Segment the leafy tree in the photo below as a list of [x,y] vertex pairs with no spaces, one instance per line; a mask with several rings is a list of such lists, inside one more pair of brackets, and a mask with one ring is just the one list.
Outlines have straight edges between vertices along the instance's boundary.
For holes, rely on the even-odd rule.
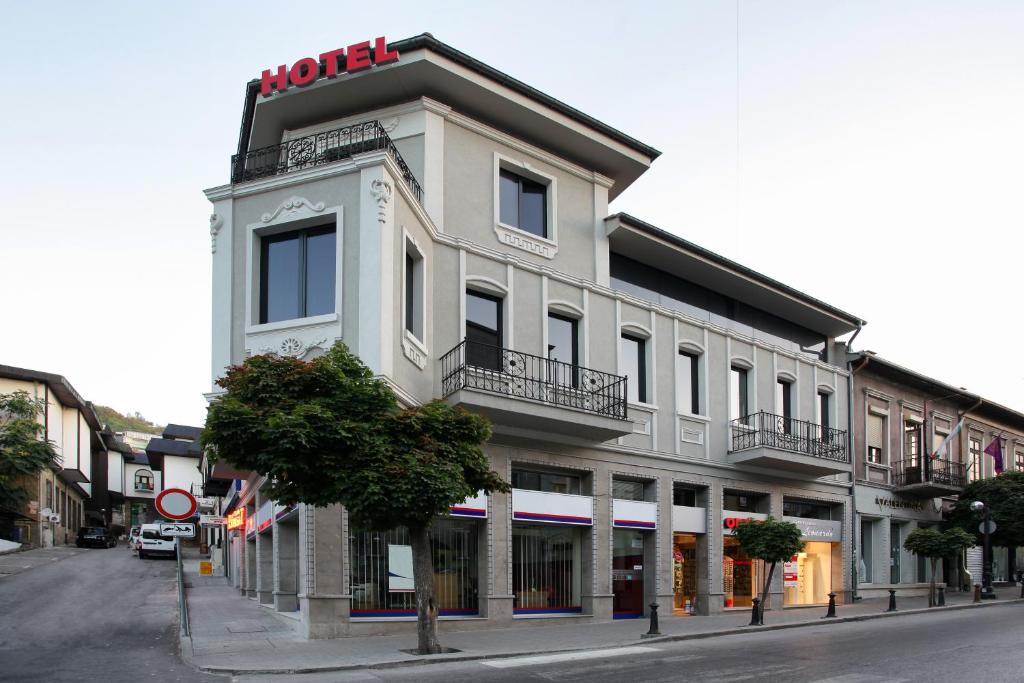
[[30,499],[24,485],[46,467],[59,465],[59,457],[52,442],[41,439],[44,427],[36,418],[45,411],[45,403],[40,399],[32,399],[24,390],[0,395],[0,509],[14,511],[22,509]]
[[930,561],[931,569],[931,580],[929,590],[928,607],[935,607],[935,579],[938,560],[953,556],[975,545],[974,537],[959,528],[954,527],[945,531],[929,528],[917,528],[910,533],[905,540],[903,546],[906,550]]
[[742,548],[750,557],[769,563],[769,570],[764,583],[758,613],[758,622],[763,624],[763,615],[766,601],[777,563],[787,561],[794,555],[803,550],[804,544],[800,539],[801,531],[794,523],[776,520],[770,516],[765,521],[751,520],[740,522],[735,528],[733,533]]
[[438,610],[434,594],[430,528],[433,521],[478,491],[507,491],[511,488],[491,468],[482,447],[491,435],[490,423],[484,418],[439,401],[401,410],[392,391],[339,342],[324,355],[309,362],[267,355],[250,357],[242,365],[232,367],[218,383],[227,392],[210,407],[202,440],[215,457],[268,477],[268,495],[279,501],[324,506],[339,503],[346,508],[355,527],[378,531],[403,526],[409,530],[413,554],[420,654],[442,652],[437,636]]
[[978,527],[983,515],[970,509],[970,504],[975,501],[984,501],[990,508],[991,519],[996,522],[997,529],[991,536],[991,543],[996,546],[1015,547],[1024,546],[1024,472],[1009,471],[992,478],[975,481],[968,485],[960,496],[950,515],[949,520],[951,524],[964,530],[977,540],[980,536]]

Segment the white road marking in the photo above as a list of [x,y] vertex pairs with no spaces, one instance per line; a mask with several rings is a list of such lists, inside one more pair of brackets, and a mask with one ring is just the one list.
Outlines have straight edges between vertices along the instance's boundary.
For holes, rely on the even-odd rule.
[[858,674],[854,673],[813,681],[813,683],[908,683],[908,679],[886,677],[868,674]]
[[659,648],[640,646],[633,646],[609,649],[559,653],[548,655],[533,656],[503,659],[485,660],[480,663],[493,668],[508,668],[539,665],[552,663],[621,656],[646,653],[657,652]]

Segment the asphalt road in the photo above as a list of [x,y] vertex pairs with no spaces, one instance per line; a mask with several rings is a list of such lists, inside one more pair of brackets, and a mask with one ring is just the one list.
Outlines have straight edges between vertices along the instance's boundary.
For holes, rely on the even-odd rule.
[[[973,610],[952,611],[932,616],[909,616],[851,623],[833,624],[755,634],[668,643],[647,644],[610,651],[594,651],[567,655],[426,666],[374,671],[271,677],[273,683],[298,683],[404,681],[419,683],[450,683],[492,681],[540,681],[602,683],[696,682],[863,683],[938,683],[968,681],[1020,683],[1024,680],[1024,608],[1019,604]],[[236,682],[269,680],[265,677],[237,677]]]
[[174,561],[166,559],[138,560],[122,545],[112,549],[67,549],[41,550],[2,556],[0,571],[0,681],[79,682],[198,681],[220,683],[227,679],[198,673],[183,664],[177,657],[177,600]]

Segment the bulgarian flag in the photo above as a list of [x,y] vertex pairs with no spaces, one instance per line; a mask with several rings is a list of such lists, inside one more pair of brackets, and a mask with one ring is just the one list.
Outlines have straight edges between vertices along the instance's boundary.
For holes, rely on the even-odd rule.
[[994,466],[996,474],[999,474],[1003,472],[1003,461],[1001,441],[1003,440],[1002,432],[982,451],[987,455],[993,456],[994,462]]
[[961,419],[946,437],[932,455],[932,459],[939,459],[945,456],[948,457],[949,453],[949,448],[954,439],[961,430],[965,419]]

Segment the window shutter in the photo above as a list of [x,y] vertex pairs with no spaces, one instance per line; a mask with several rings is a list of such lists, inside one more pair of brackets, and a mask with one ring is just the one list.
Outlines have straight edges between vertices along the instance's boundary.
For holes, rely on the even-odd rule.
[[881,416],[869,415],[867,427],[867,442],[870,447],[876,447],[882,449],[883,445],[884,420]]

